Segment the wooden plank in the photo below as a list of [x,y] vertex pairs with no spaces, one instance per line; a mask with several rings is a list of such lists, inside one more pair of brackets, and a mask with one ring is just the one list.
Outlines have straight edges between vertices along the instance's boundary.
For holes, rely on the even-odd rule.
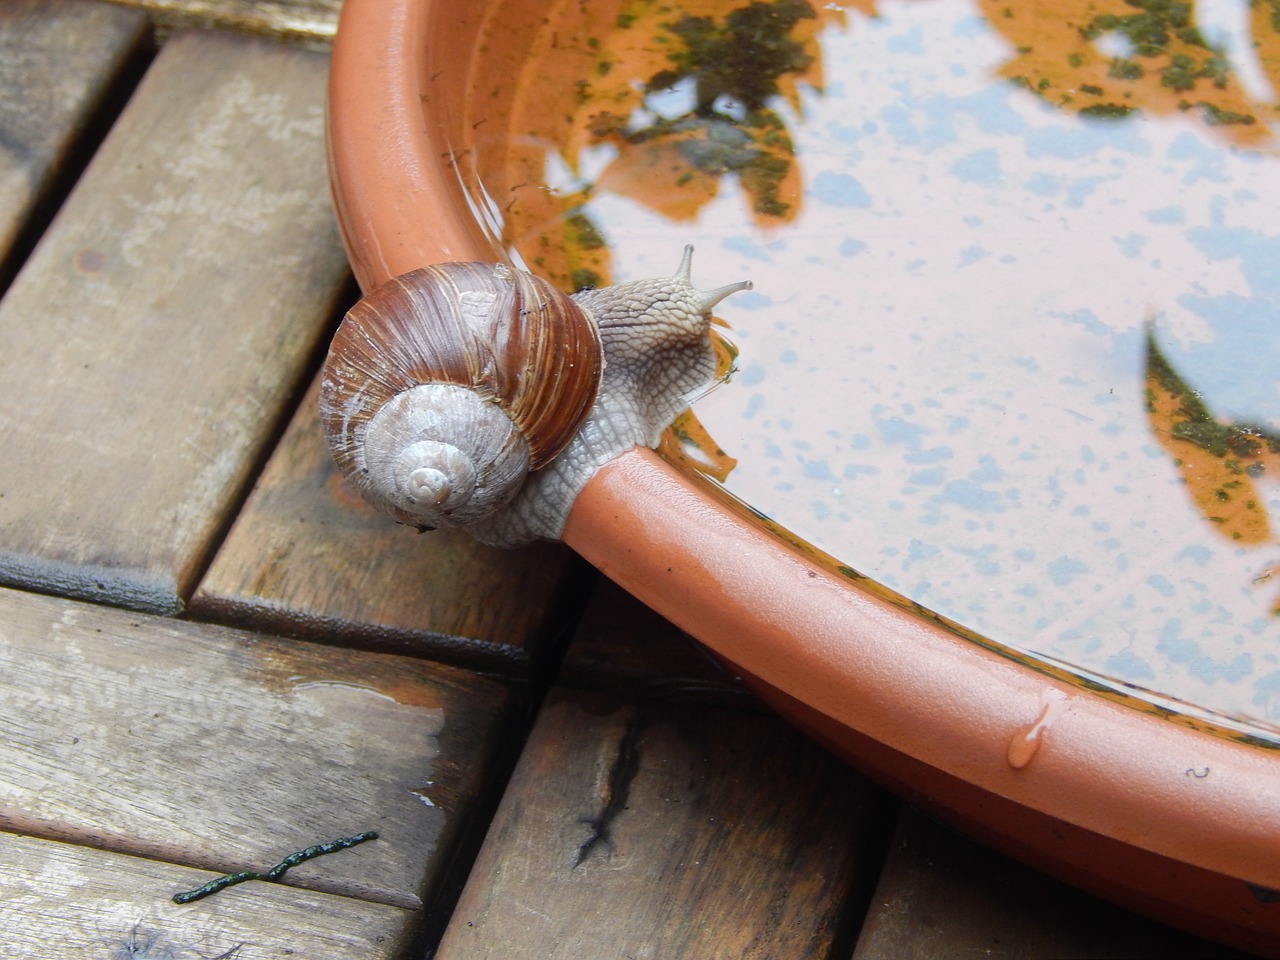
[[0,834],[0,870],[3,874],[4,956],[10,960],[86,957],[174,960],[224,957],[239,960],[282,960],[287,957],[322,957],[326,960],[390,960],[401,956],[413,937],[416,914],[408,910],[270,884],[250,884],[232,888],[193,905],[178,906],[169,901],[173,893],[203,884],[212,875],[189,868],[12,834]]
[[607,579],[601,578],[594,588],[583,618],[568,648],[556,680],[560,685],[629,692],[628,694],[756,708],[759,702],[736,677],[711,658],[710,654],[679,629]]
[[335,34],[341,0],[110,0],[121,5],[146,10],[163,30],[186,28],[221,28],[239,30],[286,40],[318,44],[330,42]]
[[505,687],[470,674],[416,660],[288,641],[13,591],[0,593],[0,828],[225,872],[269,867],[288,853],[325,841],[377,829],[380,840],[298,866],[285,877],[290,884],[414,909],[431,894],[477,801],[511,703]]
[[1087,895],[968,840],[916,812],[905,809],[853,956],[857,960],[932,960],[939,957],[994,956],[1032,960],[1168,960],[1205,957],[1228,958],[1245,956],[1227,948],[1210,944]]
[[348,275],[329,202],[324,170],[323,107],[326,61],[322,55],[227,35],[187,33],[166,46],[0,307],[0,540],[0,581],[161,612],[178,610],[226,517],[248,481],[308,363],[327,331]]
[[543,708],[436,956],[438,960],[594,958],[604,957],[721,958],[752,957],[827,958],[846,932],[847,906],[861,881],[871,885],[878,863],[872,838],[889,826],[880,792],[771,716],[692,705],[618,700],[600,695],[557,691]]
[[340,479],[329,455],[320,429],[314,384],[194,596],[189,609],[192,616],[295,636],[314,637],[372,649],[426,655],[459,665],[519,675],[528,674],[532,653],[579,608],[569,581],[582,579],[586,567],[563,546],[548,544],[507,551],[481,546],[464,532],[440,530],[421,535],[374,512]]
[[146,18],[134,12],[111,8],[85,0],[3,0],[0,4],[0,264],[8,264],[20,234],[67,165],[73,149],[95,113],[139,55],[148,34]]

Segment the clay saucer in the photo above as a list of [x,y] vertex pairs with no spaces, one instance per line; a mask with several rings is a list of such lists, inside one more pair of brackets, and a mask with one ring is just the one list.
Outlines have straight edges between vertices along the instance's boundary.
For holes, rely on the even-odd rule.
[[[915,805],[1003,851],[1103,896],[1194,932],[1256,952],[1280,954],[1280,752],[1164,712],[1136,708],[1121,695],[1094,689],[995,646],[980,645],[880,597],[793,550],[728,503],[648,450],[632,449],[600,471],[576,502],[563,539],[605,574],[685,630],[740,673],[781,713]],[[356,275],[365,290],[426,263],[495,258],[452,161],[469,141],[461,123],[468,67],[483,12],[431,0],[346,0],[333,54],[329,122],[332,185],[340,223]]]

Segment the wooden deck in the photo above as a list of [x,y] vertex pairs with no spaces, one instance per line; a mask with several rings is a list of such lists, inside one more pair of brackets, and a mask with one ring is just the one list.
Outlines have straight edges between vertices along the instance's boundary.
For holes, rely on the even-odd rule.
[[[326,339],[354,292],[329,207],[322,140],[326,50],[337,2],[0,0],[0,479],[0,901],[5,957],[16,958],[548,958],[855,958],[1235,956],[1077,893],[967,842],[913,813],[777,720],[679,633],[555,545],[504,554],[445,533],[417,536],[374,516],[338,483],[322,445],[310,386]],[[277,883],[249,882],[181,907],[170,897],[228,871],[262,870],[309,845],[372,830],[379,839],[296,866]]]

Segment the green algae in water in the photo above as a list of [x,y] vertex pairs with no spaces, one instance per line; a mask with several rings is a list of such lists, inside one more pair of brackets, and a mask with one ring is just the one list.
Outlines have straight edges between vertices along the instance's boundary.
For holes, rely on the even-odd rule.
[[1128,6],[1135,8],[1138,12],[1128,15],[1103,14],[1096,16],[1082,31],[1082,36],[1092,41],[1104,33],[1115,31],[1125,36],[1140,56],[1154,57],[1165,53],[1172,38],[1176,37],[1191,45],[1208,48],[1208,44],[1192,22],[1192,4],[1171,0],[1125,0]]
[[686,78],[694,79],[697,93],[695,111],[702,115],[714,115],[716,101],[724,95],[737,100],[750,112],[764,111],[769,99],[780,94],[778,79],[785,74],[802,72],[811,65],[813,57],[789,35],[799,20],[815,18],[813,8],[804,0],[776,0],[772,2],[755,2],[731,12],[719,24],[711,17],[685,16],[664,26],[682,42],[669,56],[673,67],[654,75],[645,85],[649,91],[673,87]]
[[[754,212],[767,217],[785,217],[793,206],[782,195],[782,185],[790,173],[793,147],[782,117],[769,104],[781,94],[780,79],[801,74],[811,66],[815,57],[792,34],[799,21],[817,17],[807,0],[776,0],[750,3],[719,18],[685,15],[663,23],[659,41],[669,45],[668,67],[655,72],[641,82],[647,98],[690,83],[694,92],[692,108],[680,116],[666,117],[656,112],[645,122],[633,125],[631,116],[605,110],[591,116],[589,131],[602,142],[612,137],[634,145],[670,140],[691,169],[677,185],[686,185],[694,172],[713,179],[735,174],[751,198]],[[626,19],[626,28],[635,27],[639,21],[634,17]]]
[[[1280,452],[1280,434],[1252,424],[1223,423],[1215,418],[1198,393],[1189,386],[1164,355],[1155,339],[1154,327],[1149,325],[1146,340],[1146,358],[1147,376],[1157,382],[1163,390],[1178,401],[1180,417],[1176,418],[1172,428],[1172,435],[1189,442],[1219,458],[1256,456],[1264,452]],[[1263,469],[1259,463],[1257,473]]]

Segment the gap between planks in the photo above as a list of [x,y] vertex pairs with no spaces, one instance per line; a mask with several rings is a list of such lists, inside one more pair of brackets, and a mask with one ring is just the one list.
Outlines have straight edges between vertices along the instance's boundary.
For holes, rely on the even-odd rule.
[[224,33],[178,35],[165,45],[40,244],[0,303],[0,443],[7,455],[0,467],[0,582],[163,613],[177,613],[275,435],[324,336],[350,276],[330,206],[324,169],[323,106],[327,57]]
[[297,866],[284,883],[416,910],[434,897],[469,822],[482,807],[491,769],[515,718],[518,699],[505,685],[426,661],[326,647],[0,589],[0,828],[220,872],[265,869],[292,852],[323,841],[377,829],[379,840]]

